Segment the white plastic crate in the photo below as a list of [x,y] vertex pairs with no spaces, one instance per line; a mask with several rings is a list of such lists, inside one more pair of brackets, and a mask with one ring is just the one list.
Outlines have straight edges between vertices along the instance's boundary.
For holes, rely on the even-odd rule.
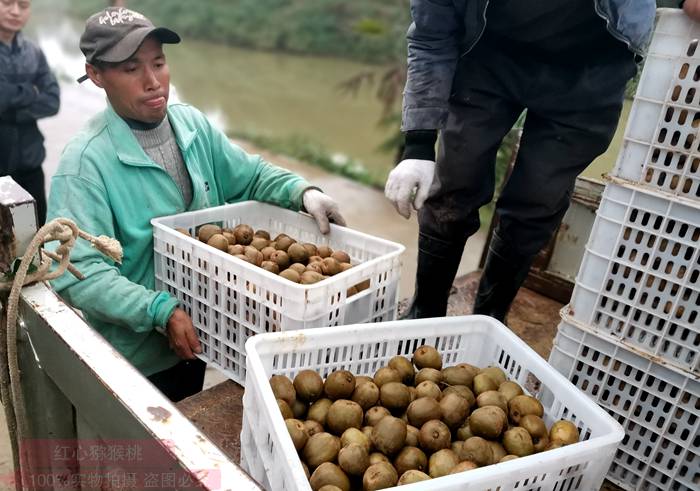
[[577,278],[570,305],[570,314],[577,320],[601,332],[614,336],[635,349],[641,350],[695,374],[700,373],[700,259],[700,210],[642,191],[638,187],[609,184],[604,191]]
[[700,49],[697,42],[700,37],[700,24],[693,21],[679,9],[660,9],[658,21],[648,52],[626,128],[623,145],[612,175],[677,196],[700,202],[700,113],[697,108],[700,101]]
[[[405,246],[332,224],[331,232],[324,237],[310,216],[256,201],[247,201],[152,220],[154,235],[154,249],[156,288],[169,291],[180,300],[196,327],[203,349],[202,358],[218,367],[230,378],[240,384],[245,382],[245,343],[249,337],[260,333],[368,322],[394,320],[397,311],[400,258]],[[283,232],[299,241],[323,244],[346,251],[351,257],[353,268],[313,285],[296,284],[175,231],[174,227],[181,227],[193,234],[197,227],[206,223],[214,223],[231,228],[244,222],[255,229],[267,229],[272,236]],[[347,289],[369,279],[369,288],[347,298]]]
[[488,316],[471,316],[387,322],[381,324],[344,326],[329,330],[322,329],[260,335],[247,341],[248,364],[241,443],[241,465],[268,490],[311,490],[268,381],[273,374],[283,374],[293,378],[302,369],[315,369],[324,377],[336,369],[345,369],[359,375],[371,375],[396,355],[410,356],[421,344],[436,346],[443,356],[443,367],[465,362],[481,366],[495,365],[502,368],[508,375],[541,400],[544,407],[544,419],[548,426],[562,417],[574,421],[581,432],[581,442],[558,449],[409,486],[407,490],[424,491],[446,490],[463,491],[492,489],[509,490],[598,490],[617,447],[624,435],[622,428],[599,407],[578,390],[505,326]]
[[549,360],[550,364],[610,413],[624,428],[626,434],[617,452],[607,478],[625,490],[665,490],[684,491],[697,490],[700,483],[700,383],[696,377],[675,371],[655,362],[653,357],[628,351],[621,343],[599,337],[562,312],[562,319]]

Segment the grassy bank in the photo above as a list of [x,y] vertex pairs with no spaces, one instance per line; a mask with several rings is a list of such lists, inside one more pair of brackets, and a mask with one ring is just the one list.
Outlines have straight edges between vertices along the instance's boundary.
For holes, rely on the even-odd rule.
[[[319,55],[337,56],[362,61],[379,63],[392,59],[397,53],[397,40],[401,41],[409,20],[408,0],[352,0],[307,0],[294,2],[287,0],[209,0],[205,2],[193,2],[189,0],[126,0],[128,6],[149,16],[155,23],[170,26],[183,36],[243,47]],[[78,2],[70,2],[67,7],[72,14],[84,18],[105,6],[106,0],[82,0]]]

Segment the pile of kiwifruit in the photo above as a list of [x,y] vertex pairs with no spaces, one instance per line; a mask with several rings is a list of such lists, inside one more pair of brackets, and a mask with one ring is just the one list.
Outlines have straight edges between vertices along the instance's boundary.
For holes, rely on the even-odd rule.
[[270,383],[293,443],[302,461],[302,466],[314,491],[378,490],[417,482],[483,467],[574,443],[579,439],[578,429],[571,421],[557,420],[548,430],[543,419],[543,406],[538,400],[525,394],[519,383],[508,380],[504,371],[497,367],[478,368],[465,362],[443,369],[441,354],[434,348],[425,344],[415,351],[411,360],[402,356],[395,356],[372,376],[356,376],[345,370],[333,371],[325,380],[314,370],[302,370],[292,380],[284,375],[271,376]]
[[[249,224],[241,224],[231,229],[208,223],[199,226],[196,233],[197,239],[213,247],[295,283],[306,284],[316,283],[353,267],[349,254],[341,250],[333,250],[329,245],[318,245],[311,243],[300,243],[288,235],[280,232],[273,240],[268,230],[254,230]],[[365,281],[348,289],[348,297],[369,287],[369,281]],[[177,227],[176,231],[191,236],[186,229]]]

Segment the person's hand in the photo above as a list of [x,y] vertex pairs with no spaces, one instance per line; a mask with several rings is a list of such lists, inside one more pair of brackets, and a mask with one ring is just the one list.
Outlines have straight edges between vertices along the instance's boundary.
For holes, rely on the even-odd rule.
[[409,220],[411,213],[411,206],[418,211],[423,205],[428,196],[429,190],[433,180],[435,169],[435,162],[429,160],[407,159],[399,163],[390,173],[387,180],[385,188],[385,195],[393,204],[400,215]]
[[347,224],[339,211],[337,203],[329,196],[316,189],[308,189],[303,194],[302,199],[305,210],[315,219],[321,233],[325,234],[329,233],[330,229],[329,221],[338,225],[344,226]]
[[700,22],[700,0],[686,0],[683,6],[684,12],[692,19],[696,21]]
[[167,323],[166,331],[170,346],[181,359],[194,359],[195,355],[203,352],[190,317],[183,309],[177,308],[172,313]]

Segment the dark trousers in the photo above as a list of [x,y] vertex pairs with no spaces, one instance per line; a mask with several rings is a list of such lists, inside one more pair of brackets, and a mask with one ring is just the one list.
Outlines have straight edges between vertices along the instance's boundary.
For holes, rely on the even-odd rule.
[[492,200],[495,186],[495,159],[500,143],[524,109],[527,109],[520,149],[514,168],[496,204],[499,222],[496,234],[508,250],[500,253],[520,260],[534,256],[550,239],[567,209],[576,178],[595,158],[606,150],[614,134],[621,111],[626,83],[635,74],[636,66],[632,55],[620,42],[620,49],[589,56],[590,61],[578,63],[570,59],[534,58],[485,39],[458,63],[446,124],[440,135],[436,173],[429,197],[419,214],[420,238],[439,243],[443,249],[462,251],[467,238],[480,228],[478,209]]
[[203,386],[206,364],[203,360],[196,359],[194,360],[184,360],[169,369],[159,372],[147,377],[149,381],[155,385],[158,389],[172,401],[176,402],[202,391]]
[[45,190],[45,179],[43,170],[41,166],[27,171],[17,171],[9,176],[23,188],[35,199],[36,203],[38,226],[39,228],[45,224],[47,206]]

